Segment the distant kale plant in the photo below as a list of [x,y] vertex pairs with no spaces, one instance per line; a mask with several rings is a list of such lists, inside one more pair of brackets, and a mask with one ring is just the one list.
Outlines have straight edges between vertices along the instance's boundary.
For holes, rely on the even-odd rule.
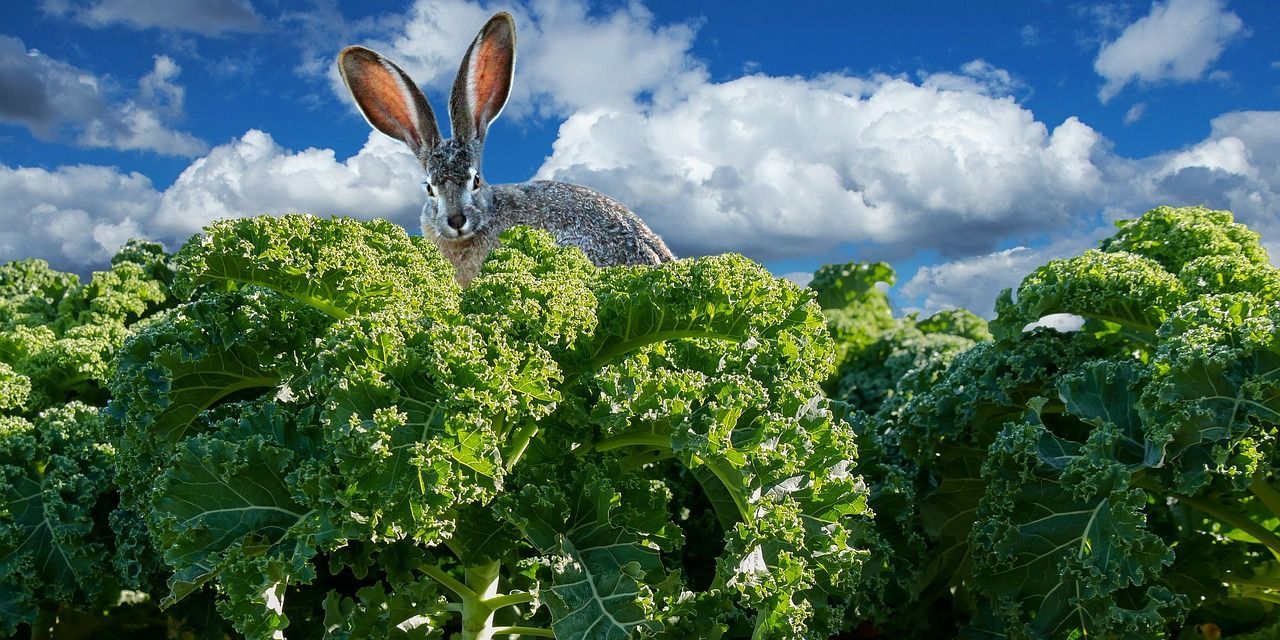
[[[1275,454],[1280,417],[1280,272],[1270,264],[1257,236],[1221,210],[1160,207],[1125,223],[1095,251],[1049,263],[1000,296],[990,330],[994,337],[954,356],[945,346],[933,351],[951,363],[921,378],[918,367],[891,383],[905,402],[879,405],[855,393],[852,417],[879,527],[893,547],[901,580],[887,586],[899,608],[882,626],[903,635],[1032,638],[1127,638],[1206,637],[1254,630],[1276,624],[1280,599],[1280,497]],[[857,380],[895,371],[893,359],[876,356],[840,379]],[[1037,325],[1051,314],[1073,314],[1083,323],[1080,330],[1065,332]],[[887,388],[859,381],[856,390]]]
[[89,282],[81,284],[77,276],[53,270],[42,260],[26,260],[0,265],[0,637],[49,637],[55,627],[62,630],[58,637],[122,637],[184,629],[187,614],[198,616],[196,600],[163,616],[146,597],[140,566],[156,556],[145,539],[135,537],[128,516],[116,509],[120,495],[113,481],[117,437],[101,414],[115,369],[113,356],[131,331],[176,303],[169,291],[174,276],[169,257],[157,243],[130,242],[113,258],[110,270],[95,273]]

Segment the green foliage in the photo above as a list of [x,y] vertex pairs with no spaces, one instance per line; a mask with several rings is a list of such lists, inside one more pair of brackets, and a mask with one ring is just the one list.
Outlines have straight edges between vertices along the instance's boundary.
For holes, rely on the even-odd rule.
[[904,402],[917,392],[927,390],[942,369],[956,356],[979,342],[992,339],[985,320],[964,309],[942,310],[922,320],[913,315],[895,319],[891,310],[887,293],[879,285],[891,285],[897,280],[893,270],[884,263],[850,263],[820,267],[809,287],[816,289],[831,333],[836,342],[838,370],[827,385],[830,395],[867,413],[887,418]]
[[[1044,265],[1000,297],[992,323],[963,310],[894,318],[885,289],[895,276],[884,263],[823,266],[808,291],[773,277],[742,256],[725,255],[644,267],[595,268],[578,250],[558,247],[544,231],[512,229],[467,289],[459,289],[435,246],[388,223],[294,215],[218,222],[171,257],[156,243],[131,242],[85,284],[34,259],[0,267],[0,637],[330,638],[811,638],[844,637],[1168,638],[1273,637],[1280,614],[1280,479],[1275,458],[1280,425],[1280,276],[1253,233],[1218,210],[1161,207],[1126,223],[1098,249]],[[1078,332],[1037,326],[1045,316],[1066,313],[1084,319]]]
[[897,279],[893,271],[886,263],[854,263],[826,265],[816,271],[809,287],[817,292],[817,300],[822,309],[837,347],[837,364],[842,365],[847,358],[849,350],[858,350],[876,340],[882,332],[896,326],[887,294],[879,285],[892,286]]
[[[595,268],[578,250],[559,248],[544,231],[512,230],[468,289],[459,291],[435,249],[388,224],[287,216],[220,222],[179,252],[176,285],[190,300],[146,323],[119,352],[109,415],[122,434],[118,476],[123,504],[140,515],[171,573],[163,603],[174,607],[216,585],[218,613],[248,638],[293,637],[435,637],[460,624],[462,638],[488,638],[499,628],[559,637],[718,634],[724,637],[825,638],[857,620],[866,550],[857,546],[870,522],[851,429],[829,409],[818,385],[834,368],[831,338],[811,295],[739,256],[721,256],[650,267]],[[711,505],[716,517],[694,522],[681,516],[677,495]],[[713,555],[684,553],[690,535],[720,539]]]
[[[1195,208],[1160,208],[1126,224],[1097,251],[1049,263],[1026,277],[1016,293],[1002,293],[991,329],[996,338],[960,354],[936,378],[869,430],[891,462],[914,480],[919,515],[912,532],[924,537],[928,561],[913,567],[918,607],[956,612],[911,631],[923,634],[1031,638],[1179,636],[1179,628],[1243,632],[1273,624],[1277,617],[1276,557],[1280,557],[1280,504],[1274,445],[1280,420],[1280,311],[1276,276],[1254,234],[1231,220],[1230,214]],[[1048,314],[1081,315],[1083,329],[1069,333],[1029,327]],[[894,549],[915,554],[910,535],[901,535]],[[866,472],[874,497],[884,472]]]
[[53,271],[42,261],[31,260],[0,265],[0,636],[60,637],[73,631],[87,637],[113,638],[183,631],[185,618],[199,605],[161,615],[143,589],[146,581],[140,559],[152,554],[148,541],[128,534],[130,516],[117,510],[119,493],[113,479],[117,455],[116,436],[100,409],[107,399],[107,382],[114,372],[113,358],[129,331],[173,303],[167,287],[172,278],[169,256],[154,243],[130,242],[119,251],[108,271],[97,272],[83,285],[77,276]]
[[1135,219],[1117,222],[1118,232],[1101,242],[1101,250],[1108,252],[1126,252],[1145,256],[1157,262],[1167,272],[1177,274],[1191,261],[1210,256],[1234,256],[1256,265],[1269,265],[1269,257],[1260,244],[1258,234],[1241,224],[1235,223],[1231,212],[1197,207],[1177,207],[1160,206]]

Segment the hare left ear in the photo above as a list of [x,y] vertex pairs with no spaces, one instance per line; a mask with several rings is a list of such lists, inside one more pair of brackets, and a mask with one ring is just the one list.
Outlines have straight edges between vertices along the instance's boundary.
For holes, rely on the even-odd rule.
[[486,23],[470,46],[462,61],[452,89],[450,101],[450,114],[454,137],[483,142],[489,125],[500,113],[508,99],[514,71],[515,47],[515,25],[512,16],[506,12],[498,12]]

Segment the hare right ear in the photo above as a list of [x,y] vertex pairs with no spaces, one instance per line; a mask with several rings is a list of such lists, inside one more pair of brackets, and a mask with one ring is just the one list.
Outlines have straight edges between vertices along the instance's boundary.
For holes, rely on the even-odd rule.
[[515,23],[511,15],[505,11],[497,13],[482,27],[463,58],[451,92],[450,103],[450,116],[454,138],[473,139],[483,143],[489,125],[501,112],[509,96],[514,71],[515,51]]
[[350,46],[340,52],[337,60],[340,73],[361,112],[372,127],[389,136],[404,142],[419,158],[439,144],[441,139],[434,115],[423,94],[403,70],[376,52],[360,46]]

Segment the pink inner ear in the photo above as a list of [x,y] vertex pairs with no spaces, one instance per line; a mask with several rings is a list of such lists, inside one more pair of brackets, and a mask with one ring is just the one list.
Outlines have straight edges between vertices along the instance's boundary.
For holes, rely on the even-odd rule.
[[472,84],[475,98],[473,116],[477,133],[482,133],[488,123],[496,114],[506,101],[512,61],[510,48],[498,45],[499,36],[483,39],[474,53]]
[[407,102],[403,87],[393,73],[377,61],[358,58],[354,67],[350,69],[352,82],[351,88],[358,102],[375,127],[387,134],[418,146],[423,144],[413,114]]

